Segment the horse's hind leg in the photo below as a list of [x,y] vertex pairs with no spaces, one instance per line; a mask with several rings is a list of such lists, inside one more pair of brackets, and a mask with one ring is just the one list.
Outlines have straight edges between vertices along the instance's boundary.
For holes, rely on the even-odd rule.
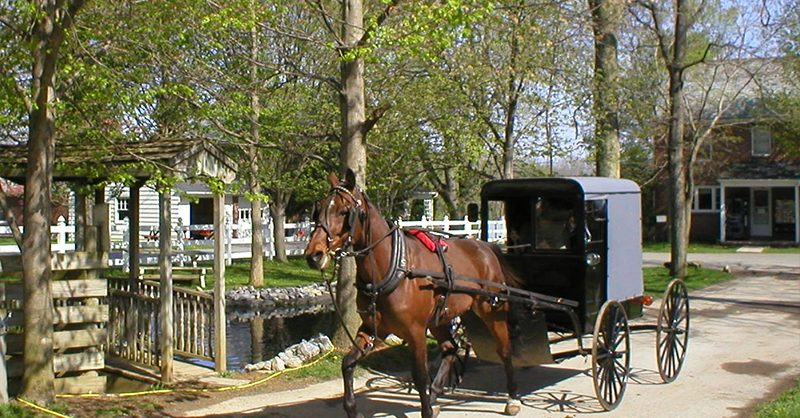
[[372,347],[372,339],[362,325],[357,334],[355,344],[346,356],[342,359],[342,373],[344,385],[344,392],[343,403],[344,409],[347,414],[348,418],[362,418],[361,414],[357,413],[356,408],[353,380],[354,369],[357,363]]
[[458,347],[452,336],[449,324],[445,324],[432,329],[431,332],[438,342],[442,355],[441,363],[431,386],[431,403],[435,405],[437,397],[443,392],[452,367],[456,358]]
[[506,375],[508,395],[508,399],[505,408],[506,415],[516,415],[521,410],[521,404],[518,398],[516,382],[514,378],[514,371],[511,354],[511,343],[507,320],[507,309],[501,308],[493,308],[488,302],[482,302],[477,312],[495,339],[497,346],[497,353],[503,362]]

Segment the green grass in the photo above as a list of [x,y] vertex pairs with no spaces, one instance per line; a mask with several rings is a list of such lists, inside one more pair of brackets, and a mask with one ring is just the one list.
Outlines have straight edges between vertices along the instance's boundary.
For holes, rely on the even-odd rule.
[[[690,243],[688,249],[689,253],[735,253],[739,246],[729,246],[713,244],[700,244]],[[644,243],[642,250],[644,252],[670,252],[671,248],[671,243],[657,242],[655,243]]]
[[105,418],[109,418],[126,417],[131,416],[131,410],[130,410],[124,406],[119,405],[115,405],[108,408],[98,409],[95,414],[96,417]]
[[[701,244],[703,243],[690,243],[688,249],[688,253],[735,253],[738,248],[742,245]],[[663,253],[670,252],[671,247],[669,243],[659,242],[653,243],[645,243],[642,248],[643,252],[659,252]],[[764,253],[781,253],[800,254],[800,247],[764,247]]]
[[22,405],[15,402],[0,405],[0,418],[32,418],[40,416],[31,409],[22,406]]
[[341,377],[341,364],[345,353],[337,351],[335,351],[317,363],[310,366],[291,371],[284,376],[289,379],[300,379],[309,378],[320,381],[332,380]]
[[761,405],[757,408],[757,418],[783,418],[800,417],[800,379],[798,379],[795,386],[782,394],[775,400]]
[[16,242],[13,237],[9,237],[5,236],[4,237],[0,237],[0,245],[16,245]]
[[[288,263],[282,263],[275,261],[264,260],[264,287],[280,287],[301,286],[319,282],[322,280],[319,272],[311,269],[303,258],[290,258]],[[249,280],[251,268],[250,260],[234,260],[231,266],[227,266],[225,272],[225,277],[226,287],[234,287],[245,286],[249,284]],[[213,286],[213,277],[211,277],[207,285],[209,288]]]
[[[290,258],[287,264],[276,261],[264,260],[264,276],[265,280],[264,287],[287,287],[308,285],[322,280],[319,272],[309,268],[304,258]],[[231,266],[226,266],[225,273],[226,288],[231,288],[243,286],[247,286],[249,282],[251,264],[249,260],[234,260]],[[120,268],[111,268],[106,270],[105,277],[112,278],[128,278],[127,274]],[[212,289],[214,284],[213,274],[209,272],[206,278],[206,289]],[[208,267],[212,266],[208,261],[199,264]]]
[[[688,267],[687,277],[684,280],[689,291],[696,290],[718,283],[733,279],[734,277],[731,273],[713,269]],[[667,286],[672,279],[667,268],[661,267],[646,267],[643,269],[645,293],[654,297],[661,297]]]

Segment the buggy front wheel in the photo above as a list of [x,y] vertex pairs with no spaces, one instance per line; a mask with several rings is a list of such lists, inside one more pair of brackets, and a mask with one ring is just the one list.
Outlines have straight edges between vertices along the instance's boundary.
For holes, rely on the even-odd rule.
[[630,330],[626,313],[624,307],[617,301],[612,300],[604,303],[596,319],[593,335],[592,358],[592,371],[595,394],[601,406],[608,411],[618,407],[627,385],[630,367]]

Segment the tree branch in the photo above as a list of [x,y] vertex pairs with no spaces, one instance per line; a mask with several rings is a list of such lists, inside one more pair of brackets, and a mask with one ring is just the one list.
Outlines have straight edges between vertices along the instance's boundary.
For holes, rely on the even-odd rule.
[[376,30],[380,28],[391,15],[399,6],[403,0],[392,0],[385,8],[378,17],[375,24],[371,27],[365,30],[361,38],[357,43],[358,46],[363,46],[367,44],[372,36]]

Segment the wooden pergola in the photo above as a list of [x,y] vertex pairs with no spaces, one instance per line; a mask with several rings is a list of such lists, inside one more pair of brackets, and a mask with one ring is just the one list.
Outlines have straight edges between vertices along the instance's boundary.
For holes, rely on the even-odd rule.
[[[208,182],[214,192],[214,235],[219,238],[224,236],[224,187],[212,187],[231,183],[235,178],[238,165],[218,146],[210,140],[202,138],[156,139],[147,141],[106,144],[66,144],[56,146],[53,180],[67,182],[80,186],[89,186],[125,178],[130,188],[129,238],[130,266],[129,282],[132,289],[136,288],[140,265],[140,189],[150,179],[161,179],[159,190],[159,214],[160,328],[161,376],[163,382],[171,382],[173,374],[173,295],[171,233],[171,180]],[[84,193],[85,187],[76,187],[75,212],[76,250],[110,252],[110,240],[104,189],[95,189],[93,197]],[[215,370],[226,371],[225,272],[223,239],[214,239],[214,328]],[[24,146],[0,146],[0,176],[24,185],[28,149]],[[105,225],[98,225],[97,220],[104,220]],[[97,230],[86,227],[97,224]]]

